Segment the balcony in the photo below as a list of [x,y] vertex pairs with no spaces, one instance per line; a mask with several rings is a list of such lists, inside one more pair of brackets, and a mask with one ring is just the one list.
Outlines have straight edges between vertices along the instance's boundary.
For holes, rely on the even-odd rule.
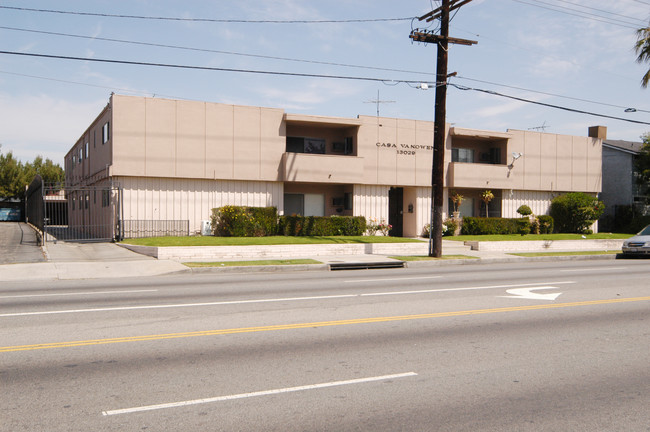
[[281,172],[283,181],[321,183],[331,183],[335,184],[344,183],[361,183],[364,175],[364,159],[358,157],[301,153],[284,153],[282,159]]
[[508,166],[504,165],[472,163],[453,162],[449,164],[448,175],[448,187],[453,188],[481,188],[512,189],[515,183]]

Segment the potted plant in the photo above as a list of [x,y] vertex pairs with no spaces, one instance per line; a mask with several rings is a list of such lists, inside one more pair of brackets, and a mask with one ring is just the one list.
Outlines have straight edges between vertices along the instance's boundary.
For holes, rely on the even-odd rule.
[[451,199],[454,205],[453,218],[458,220],[460,216],[459,207],[462,203],[464,199],[464,196],[463,196],[457,192],[453,191],[450,198]]

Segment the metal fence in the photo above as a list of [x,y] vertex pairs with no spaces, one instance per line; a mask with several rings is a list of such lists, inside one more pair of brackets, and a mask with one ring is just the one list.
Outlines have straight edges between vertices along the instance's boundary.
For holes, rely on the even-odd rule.
[[122,234],[123,238],[161,237],[162,236],[189,236],[189,220],[124,220],[122,223]]
[[42,178],[37,174],[26,190],[25,201],[25,221],[33,225],[41,232],[43,232],[44,217],[43,194],[43,189],[44,187]]
[[43,189],[43,231],[46,235],[46,241],[51,240],[77,241],[81,242],[92,241],[111,241],[121,239],[120,221],[121,217],[121,188],[113,186],[87,186],[73,187],[57,185],[45,185]]

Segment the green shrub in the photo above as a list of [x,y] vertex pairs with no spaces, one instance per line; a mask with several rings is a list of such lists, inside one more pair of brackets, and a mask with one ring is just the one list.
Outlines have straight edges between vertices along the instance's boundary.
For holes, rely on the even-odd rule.
[[537,218],[539,222],[539,230],[540,234],[549,234],[553,233],[554,227],[554,221],[552,216],[548,215],[541,215],[537,217]]
[[522,234],[522,235],[530,233],[530,222],[528,218],[516,218],[512,219],[508,218],[488,218],[464,217],[461,232],[464,235],[479,235],[502,234]]
[[580,192],[574,192],[558,196],[551,201],[550,214],[553,217],[555,225],[555,230],[560,233],[586,233],[591,225],[601,216],[604,211],[604,203],[593,196]]
[[521,215],[522,216],[527,216],[532,214],[532,212],[531,208],[527,205],[523,204],[525,205],[522,205],[517,209],[517,213]]
[[213,209],[211,219],[214,234],[218,236],[231,237],[256,237],[276,235],[278,230],[277,217],[277,209],[274,207],[249,207],[229,205]]
[[[458,223],[454,220],[450,218],[443,222],[442,229],[442,236],[453,236],[455,232],[458,227]],[[423,228],[422,237],[424,238],[428,238],[430,234],[429,232],[430,224],[426,224]]]
[[361,236],[366,230],[366,219],[363,217],[341,216],[322,217],[310,216],[281,216],[279,219],[279,234],[287,236]]

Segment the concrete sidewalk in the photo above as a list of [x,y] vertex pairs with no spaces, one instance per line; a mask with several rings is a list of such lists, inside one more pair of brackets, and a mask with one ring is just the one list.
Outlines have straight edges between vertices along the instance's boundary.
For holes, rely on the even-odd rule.
[[[0,281],[61,280],[131,277],[143,277],[177,273],[227,273],[326,270],[333,266],[344,264],[364,264],[400,263],[401,261],[389,258],[391,254],[346,254],[307,256],[301,257],[315,259],[323,264],[254,266],[231,266],[200,268],[189,268],[177,260],[165,259],[158,259],[137,253],[112,243],[84,243],[48,242],[43,249],[47,261],[38,263],[20,263],[0,265]],[[564,256],[529,258],[516,256],[500,251],[480,251],[474,250],[460,242],[443,240],[443,255],[461,255],[472,258],[418,261],[405,262],[404,267],[429,267],[452,265],[480,264],[534,261],[590,260],[596,259],[607,260],[615,259],[616,255]],[[286,256],[263,256],[256,259],[279,260],[290,258]],[[227,259],[215,258],[211,261],[240,261],[240,257]]]

